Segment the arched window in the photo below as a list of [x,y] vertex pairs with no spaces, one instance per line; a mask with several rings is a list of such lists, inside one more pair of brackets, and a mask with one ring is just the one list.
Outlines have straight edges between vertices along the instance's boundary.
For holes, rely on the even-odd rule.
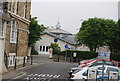
[[10,43],[16,43],[17,41],[17,22],[15,21],[11,21],[11,30],[10,39]]

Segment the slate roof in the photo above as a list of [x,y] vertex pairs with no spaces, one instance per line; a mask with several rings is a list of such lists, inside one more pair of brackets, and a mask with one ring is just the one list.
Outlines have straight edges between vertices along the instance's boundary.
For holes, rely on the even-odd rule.
[[60,40],[72,45],[75,46],[76,44],[75,39],[74,41],[75,35],[63,37],[63,38],[56,35],[48,32],[44,32],[44,34],[47,34]]

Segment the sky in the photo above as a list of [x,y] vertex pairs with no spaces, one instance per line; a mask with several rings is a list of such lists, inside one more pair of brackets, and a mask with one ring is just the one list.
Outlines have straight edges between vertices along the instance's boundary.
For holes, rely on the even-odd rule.
[[46,26],[55,26],[58,20],[59,17],[60,26],[61,24],[61,29],[63,29],[71,33],[76,34],[79,30],[79,29],[81,26],[82,21],[88,19],[88,18],[92,18],[96,17],[110,19],[117,20],[118,18],[118,0],[32,0],[31,7],[32,7],[31,9],[31,13],[32,17],[37,17],[40,24],[42,24]]

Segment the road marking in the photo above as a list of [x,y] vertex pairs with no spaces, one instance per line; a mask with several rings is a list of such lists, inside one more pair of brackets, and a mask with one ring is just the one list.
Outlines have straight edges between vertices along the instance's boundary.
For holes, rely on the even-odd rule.
[[32,76],[34,74],[31,74],[27,76]]
[[52,75],[48,76],[50,77],[54,76]]
[[56,78],[59,78],[61,76],[59,75],[56,75],[52,77]]
[[50,81],[52,79],[59,78],[61,76],[59,75],[47,74],[29,74],[28,77],[24,78],[26,80],[35,80],[46,81],[44,80]]

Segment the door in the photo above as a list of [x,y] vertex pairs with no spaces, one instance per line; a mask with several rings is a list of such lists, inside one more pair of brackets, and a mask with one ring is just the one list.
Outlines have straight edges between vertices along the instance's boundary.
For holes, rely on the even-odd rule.
[[10,66],[14,66],[15,65],[15,61],[16,53],[11,53],[9,54],[8,63],[9,68]]

